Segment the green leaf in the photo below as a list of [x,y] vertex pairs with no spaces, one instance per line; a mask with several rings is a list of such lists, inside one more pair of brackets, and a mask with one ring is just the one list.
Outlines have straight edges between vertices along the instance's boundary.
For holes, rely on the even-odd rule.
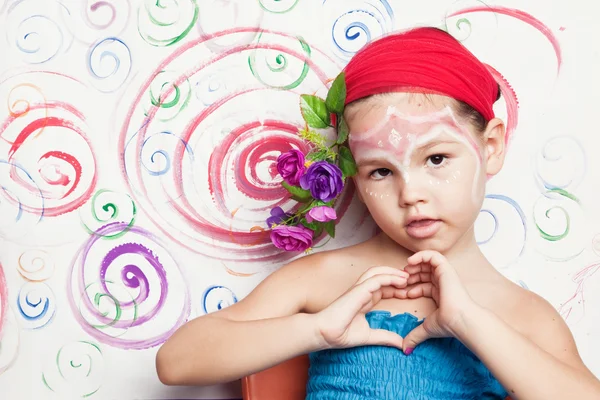
[[311,202],[307,202],[307,203],[301,206],[297,212],[297,214],[301,214],[305,213],[305,212],[312,204]]
[[335,221],[332,220],[327,222],[324,225],[324,227],[327,233],[333,238],[335,238]]
[[347,124],[342,115],[338,116],[339,120],[338,129],[338,136],[336,142],[337,144],[341,144],[345,142],[346,141],[348,137],[349,129]]
[[328,110],[333,113],[339,114],[343,113],[346,96],[345,74],[342,71],[334,80],[331,87],[328,92],[325,102]]
[[313,208],[321,206],[327,206],[331,207],[333,202],[334,201],[331,201],[327,203],[324,202],[319,200],[314,200],[311,204],[307,205],[304,207],[302,207],[301,211],[302,213],[306,213],[312,209]]
[[312,199],[312,196],[309,190],[305,190],[299,187],[295,186],[293,186],[284,181],[281,184],[292,196],[293,199],[300,202],[306,202]]
[[345,146],[339,146],[339,154],[338,152],[339,160],[339,167],[342,172],[346,177],[351,177],[357,174],[357,168],[356,163],[353,157],[349,148]]
[[312,143],[317,147],[322,148],[320,147],[325,147],[327,144],[327,138],[323,135],[319,133],[309,129],[302,129],[300,130],[299,131],[299,136],[305,140],[306,140]]
[[312,152],[307,155],[306,154],[306,159],[312,161],[320,161],[325,160],[327,155],[328,155],[328,151],[325,149],[320,149],[320,150],[313,152]]
[[316,230],[313,238],[315,238],[321,235],[323,231],[324,225],[323,223],[318,223],[318,225],[317,230]]
[[301,221],[301,224],[306,227],[314,231],[316,231],[319,229],[319,225],[322,224],[318,221],[314,221],[309,223],[304,217]]
[[314,232],[313,238],[315,238],[321,235],[323,231],[324,225],[323,227],[324,224],[318,221],[314,221],[310,223],[305,219],[301,219],[301,224]]
[[306,203],[310,201],[312,199],[310,198],[300,197],[295,195],[291,195],[290,198],[300,203]]
[[327,128],[330,123],[330,116],[324,100],[316,96],[312,95],[302,94],[300,104],[301,112],[304,119],[310,127],[317,128]]
[[308,201],[300,207],[296,214],[302,217],[312,208],[315,207],[315,203],[314,199],[311,198],[312,201]]

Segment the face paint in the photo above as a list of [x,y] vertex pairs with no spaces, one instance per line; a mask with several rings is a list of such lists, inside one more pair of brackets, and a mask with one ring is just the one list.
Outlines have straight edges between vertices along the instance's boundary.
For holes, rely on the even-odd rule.
[[389,197],[389,193],[378,193],[373,191],[368,188],[365,188],[365,193],[370,196],[373,197],[382,199],[385,197]]
[[[456,144],[461,144],[477,158],[476,169],[472,187],[474,197],[482,163],[482,153],[480,147],[464,125],[458,122],[449,106],[437,112],[419,116],[402,114],[391,105],[387,110],[385,117],[379,124],[365,132],[350,132],[349,143],[358,165],[374,161],[384,161],[400,172],[407,185],[413,179],[426,182],[433,187],[440,187],[458,180],[462,177],[461,172],[456,166],[448,170],[441,171],[448,167],[444,164],[417,168],[411,167],[417,156],[420,156],[435,144],[446,142]],[[429,151],[430,155],[435,155],[436,151]],[[443,158],[443,163],[449,161]]]

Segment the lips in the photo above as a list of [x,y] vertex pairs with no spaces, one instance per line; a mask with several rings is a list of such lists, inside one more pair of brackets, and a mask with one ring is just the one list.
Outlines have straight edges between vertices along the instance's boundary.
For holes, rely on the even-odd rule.
[[427,226],[436,221],[437,220],[429,219],[424,219],[420,220],[412,221],[412,222],[407,225],[413,227],[418,227]]
[[406,231],[408,235],[416,239],[423,239],[428,238],[434,236],[438,232],[441,227],[441,221],[436,219],[424,218],[413,218],[406,226]]

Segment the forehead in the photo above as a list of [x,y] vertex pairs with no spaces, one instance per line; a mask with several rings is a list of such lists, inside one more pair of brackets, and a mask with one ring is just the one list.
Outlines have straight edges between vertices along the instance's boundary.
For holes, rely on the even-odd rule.
[[369,99],[372,103],[358,104],[356,110],[350,110],[349,128],[350,128],[349,142],[351,150],[359,157],[368,149],[376,149],[390,151],[394,153],[409,155],[423,146],[430,146],[440,142],[455,143],[460,143],[477,150],[480,142],[475,138],[475,133],[471,131],[469,124],[460,122],[457,118],[451,105],[453,100],[443,96],[400,93],[380,98]]
[[[456,122],[452,115],[453,99],[446,96],[432,94],[410,93],[400,93],[388,93],[374,96],[349,108],[345,116],[351,132],[355,133],[366,132],[378,128],[383,128],[382,122],[386,120],[397,125],[402,125],[410,122],[418,124],[429,125],[436,123],[449,123],[454,126]],[[390,118],[390,110],[393,110],[393,118]],[[398,118],[400,115],[408,118]]]

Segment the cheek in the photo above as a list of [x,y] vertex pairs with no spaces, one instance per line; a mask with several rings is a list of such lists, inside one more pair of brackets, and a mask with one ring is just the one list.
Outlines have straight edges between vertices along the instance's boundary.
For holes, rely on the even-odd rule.
[[472,185],[471,192],[473,196],[477,199],[482,198],[485,194],[485,189],[487,178],[485,169],[485,165],[479,160],[472,160],[469,166],[465,169],[465,173],[468,174],[470,184]]
[[485,194],[485,175],[473,168],[462,168],[455,171],[450,178],[439,181],[433,185],[437,189],[438,197],[442,203],[446,205],[445,208],[454,212],[468,212],[474,208],[476,208],[480,205]]
[[393,195],[392,197],[393,189],[389,186],[391,185],[384,182],[378,182],[357,179],[355,180],[358,197],[370,208],[376,208],[393,201]]

